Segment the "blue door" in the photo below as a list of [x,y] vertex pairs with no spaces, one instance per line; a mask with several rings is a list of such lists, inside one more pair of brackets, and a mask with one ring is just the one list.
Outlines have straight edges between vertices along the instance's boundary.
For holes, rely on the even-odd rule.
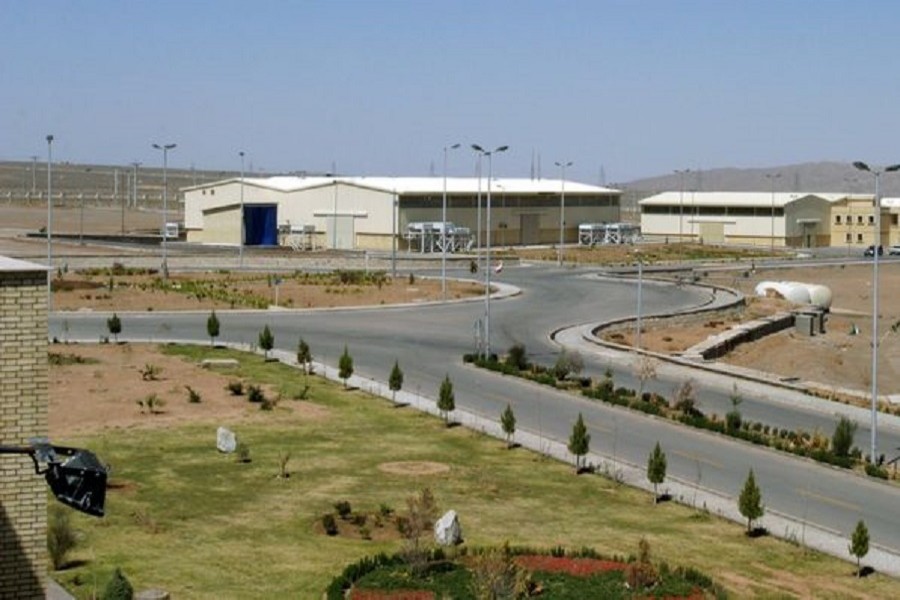
[[252,246],[272,246],[277,245],[277,209],[275,205],[244,205],[244,215],[246,231],[245,238],[245,244]]

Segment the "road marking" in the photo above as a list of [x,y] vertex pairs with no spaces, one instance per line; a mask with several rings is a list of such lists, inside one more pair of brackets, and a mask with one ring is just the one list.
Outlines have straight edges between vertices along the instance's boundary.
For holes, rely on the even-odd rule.
[[722,463],[708,459],[698,456],[700,455],[677,451],[672,451],[672,454],[688,459],[692,461],[699,462],[707,464],[716,468],[722,469],[725,467]]
[[601,425],[591,421],[585,421],[585,424],[588,428],[596,430],[607,433],[614,433],[614,429],[609,427],[605,425]]
[[843,501],[795,487],[795,491],[801,496],[816,500],[842,508],[860,512],[861,508],[859,505],[852,503]]

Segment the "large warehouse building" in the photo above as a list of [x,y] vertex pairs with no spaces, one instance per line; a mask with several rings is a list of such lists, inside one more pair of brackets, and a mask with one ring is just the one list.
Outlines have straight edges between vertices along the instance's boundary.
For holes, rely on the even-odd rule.
[[664,192],[640,201],[642,235],[647,238],[715,243],[806,247],[826,246],[832,243],[830,224],[832,205],[846,198],[846,194],[737,192]]
[[[245,224],[245,244],[250,246],[291,245],[295,247],[359,250],[390,250],[397,239],[400,248],[432,250],[436,231],[441,231],[444,178],[374,177],[280,177],[232,179],[183,189],[185,208],[185,226],[188,242],[213,244],[241,244],[241,213]],[[564,237],[567,244],[578,241],[578,226],[582,223],[614,222],[620,220],[620,191],[569,181],[494,178],[491,183],[491,238],[494,245],[517,245],[559,242],[561,197],[565,197]],[[486,241],[487,179],[449,177],[446,181],[448,237],[453,231],[462,247]]]

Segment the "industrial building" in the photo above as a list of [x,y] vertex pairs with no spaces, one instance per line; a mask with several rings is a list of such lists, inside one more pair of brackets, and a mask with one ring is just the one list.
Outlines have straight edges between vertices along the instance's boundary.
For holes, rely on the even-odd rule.
[[[188,242],[240,245],[242,219],[244,224],[244,243],[248,246],[289,245],[297,249],[388,250],[395,247],[426,252],[436,250],[443,226],[447,228],[449,252],[486,242],[488,185],[487,178],[446,178],[447,219],[442,219],[444,181],[443,177],[279,177],[232,179],[184,188],[185,228]],[[490,183],[491,243],[498,246],[558,243],[564,196],[564,242],[577,243],[580,224],[620,221],[620,194],[618,190],[556,179],[520,179],[494,178]]]
[[846,198],[846,194],[738,192],[692,192],[667,192],[655,195],[640,201],[642,236],[646,239],[665,239],[671,241],[689,241],[718,244],[762,245],[780,247],[810,247],[832,245],[831,219],[832,209],[835,204]]

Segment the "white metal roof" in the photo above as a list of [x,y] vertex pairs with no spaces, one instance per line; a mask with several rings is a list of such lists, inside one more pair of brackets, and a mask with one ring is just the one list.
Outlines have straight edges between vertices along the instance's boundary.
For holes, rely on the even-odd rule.
[[799,199],[811,196],[817,197],[831,203],[844,199],[848,195],[833,193],[794,193],[776,192],[773,196],[772,192],[711,192],[671,191],[661,193],[647,198],[638,202],[642,206],[723,206],[746,207],[783,207]]
[[[278,176],[263,178],[245,178],[245,184],[286,192],[297,191],[331,184],[335,182],[381,190],[395,192],[401,195],[414,194],[439,194],[443,192],[444,181],[443,177],[321,177]],[[492,193],[537,194],[560,194],[564,181],[557,179],[493,178],[491,189]],[[463,178],[455,177],[448,177],[446,182],[448,194],[476,194],[479,188],[479,179],[472,177]],[[565,180],[565,192],[575,194],[619,194],[620,190]],[[194,186],[185,189],[196,189],[214,187],[233,182],[239,182],[240,178]],[[487,178],[481,178],[480,183],[481,191],[486,193],[488,185]]]
[[0,272],[18,272],[41,271],[48,271],[48,266],[20,260],[4,256],[0,256]]

